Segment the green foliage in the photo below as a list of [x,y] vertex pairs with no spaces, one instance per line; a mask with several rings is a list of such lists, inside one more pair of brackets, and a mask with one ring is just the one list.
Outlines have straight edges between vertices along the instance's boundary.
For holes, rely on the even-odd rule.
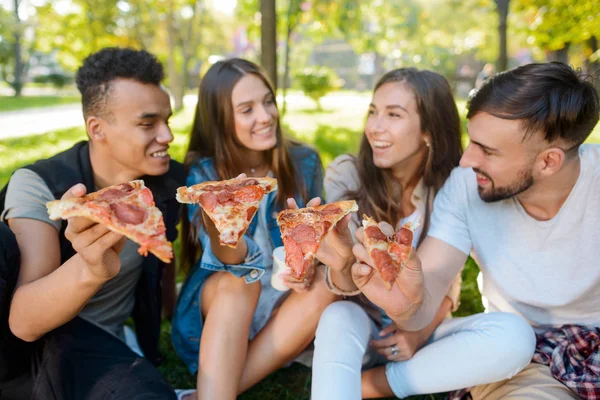
[[317,109],[321,110],[322,108],[320,101],[321,98],[327,94],[337,89],[341,86],[338,78],[334,71],[328,68],[322,67],[307,67],[296,74],[295,78],[301,90],[316,103]]
[[543,50],[557,51],[564,48],[569,44],[578,44],[584,42],[593,36],[600,38],[600,5],[597,0],[590,1],[574,0],[514,0],[514,12],[519,13],[522,17],[518,27],[529,35],[528,44],[536,46]]
[[33,82],[45,84],[45,83],[50,84],[55,88],[58,89],[64,88],[67,84],[73,83],[73,77],[69,75],[58,73],[52,73],[45,75],[40,75],[33,78]]
[[[363,106],[344,106],[340,100],[339,106],[325,112],[308,112],[300,106],[291,103],[289,111],[285,118],[288,125],[285,130],[297,138],[313,145],[319,150],[325,166],[338,155],[350,152],[356,152],[361,139],[364,113]],[[33,136],[7,140],[0,140],[0,187],[3,187],[14,170],[41,158],[46,158],[73,145],[77,141],[86,139],[84,128],[74,128],[47,133],[41,136]],[[310,370],[298,364],[293,364],[277,371],[239,397],[242,400],[307,400],[310,395]],[[161,329],[160,349],[165,358],[163,363],[159,368],[171,385],[177,388],[191,388],[195,386],[195,377],[189,374],[185,366],[177,357],[172,347],[170,336],[171,328],[169,322],[163,322]],[[461,307],[455,315],[459,316],[468,315],[482,310],[480,295],[475,281],[479,270],[473,260],[469,259],[463,271],[463,284],[461,294]],[[174,159],[183,160],[191,120],[193,116],[193,107],[173,116],[171,125],[175,138],[170,150]],[[411,400],[443,400],[443,395],[412,396]],[[600,124],[587,142],[600,143]],[[368,99],[363,94],[356,97],[368,103]],[[463,109],[464,103],[458,108]]]

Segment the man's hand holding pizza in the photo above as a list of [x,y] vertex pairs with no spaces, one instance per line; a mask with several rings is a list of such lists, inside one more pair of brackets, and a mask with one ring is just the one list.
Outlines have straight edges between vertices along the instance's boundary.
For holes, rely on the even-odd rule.
[[[65,232],[65,236],[71,243],[74,249],[83,260],[88,268],[92,278],[104,282],[110,280],[119,273],[121,265],[119,255],[125,245],[126,237],[120,234],[110,230],[104,225],[94,222],[84,217],[73,217],[68,219],[68,224]],[[80,183],[71,188],[62,196],[61,200],[65,200],[78,197],[83,197],[86,193],[86,187]]]
[[[390,290],[375,268],[373,260],[363,245],[364,239],[364,229],[360,228],[355,232],[358,243],[354,245],[353,252],[358,262],[352,266],[352,279],[360,291],[371,301],[385,311],[393,321],[406,321],[420,308],[424,295],[424,278],[421,263],[417,256],[415,250],[411,252],[410,258],[396,278]],[[381,223],[379,225],[383,232],[392,235],[393,229],[389,224]]]

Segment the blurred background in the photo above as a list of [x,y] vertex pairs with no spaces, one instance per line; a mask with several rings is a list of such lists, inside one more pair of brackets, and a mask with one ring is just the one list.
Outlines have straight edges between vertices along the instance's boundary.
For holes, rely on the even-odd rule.
[[[278,101],[285,132],[318,148],[325,166],[337,155],[357,150],[372,89],[378,77],[391,68],[407,66],[430,69],[444,75],[452,85],[464,126],[465,104],[470,92],[493,74],[525,63],[559,60],[576,67],[600,88],[600,0],[161,0],[0,0],[0,187],[4,186],[15,169],[63,150],[86,138],[78,93],[73,83],[74,72],[86,56],[106,46],[129,46],[148,50],[162,60],[175,114],[170,122],[175,138],[170,151],[172,157],[182,161],[188,139],[200,78],[212,63],[227,57],[244,57],[263,65],[278,88]],[[310,375],[308,368],[295,364],[279,371],[243,395],[241,399],[309,399]],[[170,323],[164,322],[161,348],[166,360],[160,368],[172,385],[179,388],[193,387],[195,381],[175,355],[170,344]],[[464,270],[460,309],[455,315],[467,315],[484,310],[476,281],[478,269],[471,259]],[[587,141],[600,144],[599,125]],[[431,395],[418,398],[444,398]]]

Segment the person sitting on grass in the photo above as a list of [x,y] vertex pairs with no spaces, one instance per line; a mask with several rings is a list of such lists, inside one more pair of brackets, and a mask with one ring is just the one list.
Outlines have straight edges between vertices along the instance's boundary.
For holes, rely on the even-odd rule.
[[[373,262],[362,245],[355,246],[354,253],[360,262],[352,267],[352,280],[366,297],[385,310],[400,330],[417,331],[431,324],[448,289],[470,254],[480,266],[483,277],[483,293],[491,311],[503,311],[524,317],[533,327],[537,335],[536,353],[525,369],[506,379],[486,384],[466,383],[473,399],[597,399],[600,395],[600,269],[598,265],[600,250],[595,240],[600,234],[600,145],[583,144],[598,122],[600,106],[598,94],[591,83],[583,79],[570,67],[562,63],[528,64],[500,74],[485,83],[469,102],[467,118],[470,142],[461,158],[460,167],[454,170],[436,197],[430,227],[414,258],[401,273],[391,292],[386,289],[380,277],[372,268]],[[446,374],[454,372],[458,365],[484,356],[467,352],[447,364]],[[504,360],[499,356],[486,361],[492,366]],[[360,228],[356,235],[362,242],[364,235]],[[442,378],[430,374],[431,381]]]
[[[21,380],[35,398],[68,400],[97,399],[175,398],[175,394],[152,363],[159,362],[158,345],[161,316],[161,286],[171,289],[170,296],[174,295],[174,264],[166,265],[151,254],[146,259],[137,253],[138,245],[101,225],[79,216],[67,221],[50,221],[46,207],[47,201],[78,197],[105,187],[142,178],[153,193],[156,206],[163,212],[167,238],[172,241],[176,238],[180,206],[174,196],[177,187],[184,183],[185,173],[182,165],[170,159],[168,149],[173,137],[168,122],[171,112],[170,98],[162,86],[163,68],[156,58],[146,51],[121,48],[105,48],[86,58],[76,74],[76,83],[81,94],[84,119],[89,141],[84,141],[59,154],[16,171],[0,197],[2,217],[15,233],[21,254],[20,273],[10,309],[9,324],[14,335],[27,342],[35,342],[35,350]],[[134,320],[144,358],[132,351],[125,342],[124,324],[131,316]],[[167,274],[161,279],[163,268]]]
[[[458,308],[461,282],[460,273],[455,276],[432,321],[421,329],[411,332],[397,326],[386,313],[363,296],[350,277],[349,270],[355,259],[352,253],[352,240],[339,238],[338,259],[329,259],[331,291],[347,296],[347,301],[336,302],[326,309],[320,319],[315,340],[311,398],[315,400],[345,400],[395,396],[402,398],[414,395],[451,391],[475,384],[505,379],[526,366],[533,353],[535,342],[532,329],[521,317],[507,313],[480,314],[462,318],[446,318]],[[356,231],[364,214],[377,220],[389,222],[397,229],[407,223],[415,224],[414,245],[421,243],[427,235],[435,196],[459,162],[462,152],[460,119],[450,86],[444,77],[434,72],[412,68],[401,68],[387,73],[376,84],[368,114],[358,157],[343,155],[334,160],[327,169],[324,184],[328,200],[357,199],[361,213],[352,216],[351,231]]]
[[292,292],[277,291],[271,284],[273,250],[283,244],[276,218],[278,211],[291,206],[319,205],[322,192],[322,164],[317,152],[302,144],[289,140],[282,134],[274,91],[264,72],[256,65],[241,58],[216,62],[207,72],[200,85],[196,113],[186,157],[188,171],[187,186],[241,176],[262,177],[268,176],[278,179],[278,190],[265,196],[249,228],[235,248],[220,245],[218,230],[198,205],[187,206],[187,219],[183,220],[182,262],[191,269],[181,290],[173,320],[172,337],[175,350],[193,374],[197,373],[197,393],[192,390],[179,393],[180,398],[217,399],[222,400],[232,399],[293,359],[312,342],[321,312],[338,297],[326,290],[321,267],[311,268],[304,281],[297,281],[288,274],[284,282]]

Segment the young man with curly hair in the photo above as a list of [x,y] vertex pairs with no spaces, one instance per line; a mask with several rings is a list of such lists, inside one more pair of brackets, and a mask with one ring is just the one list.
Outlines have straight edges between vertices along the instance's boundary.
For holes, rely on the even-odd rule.
[[[165,265],[153,256],[143,257],[137,253],[138,245],[122,236],[84,218],[72,218],[68,221],[53,221],[48,218],[45,203],[55,199],[77,197],[108,186],[136,179],[143,179],[154,194],[156,204],[163,213],[169,241],[175,240],[179,209],[173,195],[176,187],[184,183],[185,176],[181,165],[169,158],[168,149],[173,137],[167,121],[172,113],[168,94],[160,84],[164,75],[162,66],[152,54],[131,49],[106,48],[86,58],[77,73],[76,82],[82,97],[83,114],[89,141],[81,142],[64,152],[16,171],[0,197],[1,216],[15,233],[21,254],[20,273],[10,309],[9,324],[14,335],[26,342],[31,342],[31,366],[27,383],[33,389],[32,398],[57,399],[94,399],[175,398],[175,394],[153,365],[157,363],[161,312],[161,286],[169,287],[167,299],[172,308],[174,292],[174,264]],[[134,321],[144,358],[137,355],[125,343],[124,323],[131,317]]]

